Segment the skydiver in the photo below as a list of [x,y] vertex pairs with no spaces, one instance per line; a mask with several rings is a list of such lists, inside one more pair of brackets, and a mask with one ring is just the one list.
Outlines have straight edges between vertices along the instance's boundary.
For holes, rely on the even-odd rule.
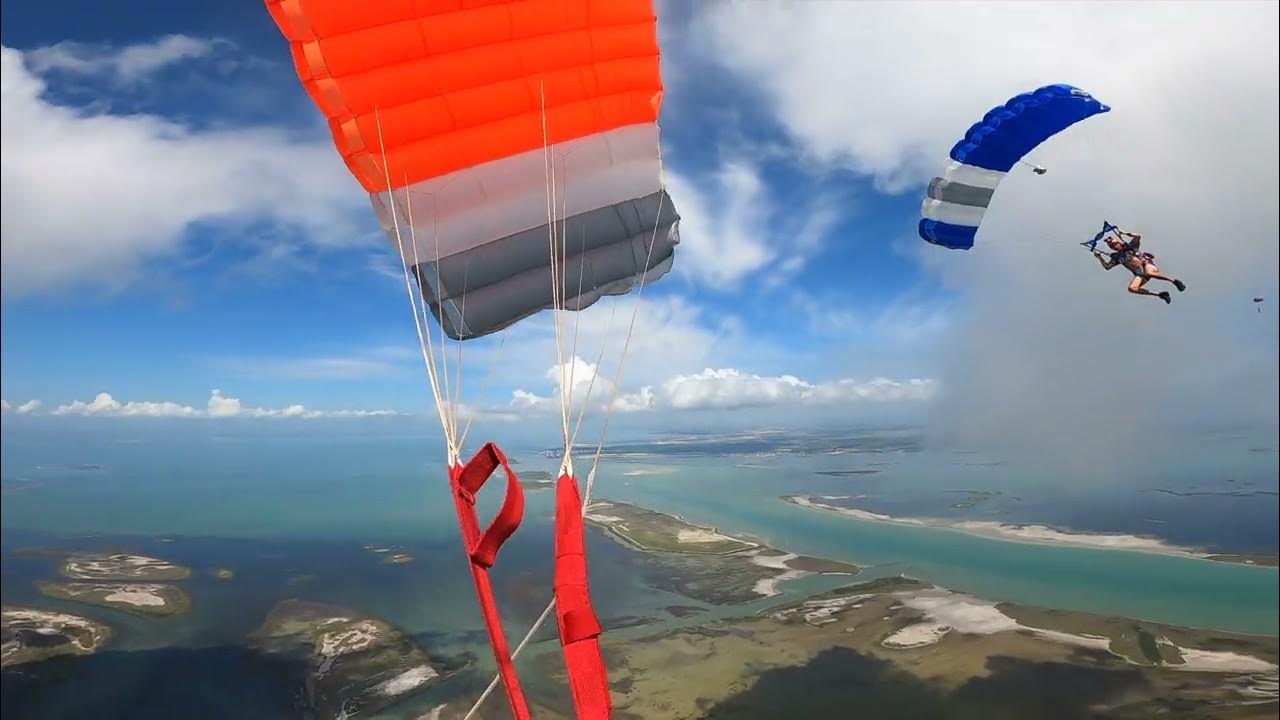
[[[1139,252],[1141,235],[1116,229],[1116,235],[1107,238],[1106,243],[1113,250],[1107,257],[1095,249],[1094,253],[1104,270],[1109,270],[1121,264],[1135,276],[1128,286],[1128,291],[1133,294],[1153,296],[1164,300],[1167,304],[1171,303],[1171,296],[1168,291],[1152,292],[1144,287],[1150,279],[1158,279],[1173,284],[1179,292],[1185,290],[1185,285],[1181,280],[1162,273],[1154,262],[1154,255],[1148,252]],[[1129,238],[1128,242],[1122,242],[1121,237]]]

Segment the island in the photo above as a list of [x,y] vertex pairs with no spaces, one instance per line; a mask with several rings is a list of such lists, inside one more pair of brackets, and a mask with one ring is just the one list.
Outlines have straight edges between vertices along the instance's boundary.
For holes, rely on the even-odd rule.
[[519,473],[518,474],[522,488],[527,491],[536,491],[548,489],[553,489],[556,485],[557,478],[553,477],[551,473],[547,471],[537,470],[527,470]]
[[250,636],[251,647],[275,667],[283,669],[297,687],[303,715],[327,720],[372,715],[395,702],[437,682],[442,675],[425,650],[410,637],[388,623],[348,608],[290,598],[277,604],[262,624]]
[[815,574],[856,575],[860,570],[856,565],[780,551],[759,542],[725,534],[712,527],[694,524],[677,516],[618,501],[601,500],[590,504],[585,519],[616,542],[641,552],[639,559],[642,572],[653,585],[712,605],[731,605],[780,594],[779,585],[783,582]]
[[111,608],[141,615],[166,616],[186,613],[192,604],[189,596],[181,587],[162,583],[79,582],[42,582],[37,585],[42,594],[55,598]]
[[1175,545],[1159,537],[1135,534],[1079,531],[1046,525],[972,520],[952,520],[937,518],[898,517],[863,509],[851,503],[855,498],[828,496],[787,495],[779,497],[782,501],[808,509],[836,513],[854,519],[919,527],[946,528],[998,540],[1144,552],[1191,557],[1217,561],[1272,566],[1278,565],[1275,555],[1265,555],[1209,553],[1201,549]]
[[64,559],[60,569],[61,574],[71,579],[107,581],[118,580],[140,580],[157,581],[180,580],[188,578],[191,573],[189,568],[160,559],[146,556],[123,553],[82,553],[76,552],[69,555]]
[[386,547],[371,545],[365,545],[364,549],[379,556],[383,564],[400,564],[412,562],[416,559],[413,555],[401,549],[390,547]]
[[964,489],[958,489],[954,490],[943,490],[943,494],[953,494],[964,495],[965,497],[958,501],[954,502],[949,506],[953,509],[966,509],[974,507],[985,501],[1001,495],[999,491]]
[[1181,628],[1142,621],[991,602],[905,577],[887,577],[765,609],[750,617],[721,619],[643,636],[604,635],[618,716],[653,718],[821,717],[833,708],[855,707],[866,717],[1092,717],[1103,707],[1107,717],[1275,718],[1280,650],[1276,638]]
[[816,474],[831,477],[846,477],[877,474],[882,471],[877,468],[870,468],[866,469],[833,470],[829,471],[816,471]]
[[92,619],[67,613],[14,605],[0,606],[0,667],[6,668],[64,655],[87,655],[95,653],[110,640],[112,633],[109,625]]

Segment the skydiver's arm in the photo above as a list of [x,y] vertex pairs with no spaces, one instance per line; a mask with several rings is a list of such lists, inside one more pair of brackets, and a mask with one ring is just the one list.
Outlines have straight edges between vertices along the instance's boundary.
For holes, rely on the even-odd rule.
[[1095,251],[1095,256],[1104,270],[1109,270],[1116,266],[1116,262],[1108,260],[1104,255]]

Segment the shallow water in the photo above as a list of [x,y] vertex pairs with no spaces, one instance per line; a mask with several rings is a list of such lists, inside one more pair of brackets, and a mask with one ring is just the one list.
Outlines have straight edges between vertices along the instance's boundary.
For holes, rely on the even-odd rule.
[[[475,653],[475,667],[396,708],[393,717],[485,683],[491,666],[442,471],[422,439],[412,437],[208,436],[190,432],[172,438],[78,437],[75,442],[6,433],[1,460],[5,482],[0,539],[3,601],[64,609],[105,619],[118,631],[108,651],[87,662],[45,662],[35,674],[4,673],[3,710],[33,717],[78,717],[89,706],[135,717],[224,717],[231,706],[239,717],[276,716],[291,699],[243,649],[244,637],[260,624],[276,601],[292,597],[344,605],[384,618],[417,637],[438,657]],[[597,497],[631,501],[765,540],[782,549],[872,565],[868,577],[902,572],[982,597],[1218,629],[1277,634],[1277,570],[1171,556],[1001,541],[944,529],[862,521],[783,503],[781,494],[861,495],[859,506],[897,516],[1049,523],[1079,530],[1153,534],[1178,543],[1230,552],[1276,552],[1276,495],[1169,495],[1155,488],[1184,492],[1276,491],[1276,456],[1245,438],[1216,438],[1186,458],[1171,458],[1164,474],[1119,484],[1050,479],[1032,465],[947,451],[893,452],[794,456],[753,448],[753,455],[681,457],[652,454],[605,462],[597,486]],[[193,610],[180,618],[148,619],[42,597],[33,584],[57,571],[51,560],[12,556],[11,550],[31,546],[126,548],[191,565]],[[529,492],[526,524],[506,547],[494,574],[510,633],[518,638],[550,597],[552,492]],[[641,586],[631,553],[594,531],[589,538],[593,596],[607,628],[644,615],[665,618],[664,624],[617,632],[620,637],[706,619],[708,613],[677,622],[661,611],[668,605],[697,603]],[[417,557],[407,565],[384,564],[363,545],[395,546]],[[517,470],[550,470],[552,461],[531,448],[516,449]],[[809,578],[783,587],[788,596],[844,582],[838,578]],[[967,496],[946,490],[984,490],[992,494],[970,508],[950,507]],[[876,474],[835,477],[816,472],[875,468]],[[708,614],[752,612],[779,598]],[[208,571],[228,566],[236,577],[218,581]],[[497,509],[498,491],[481,497],[487,512]],[[532,692],[550,692],[533,673],[527,673]],[[553,642],[534,646],[534,653],[555,648]]]

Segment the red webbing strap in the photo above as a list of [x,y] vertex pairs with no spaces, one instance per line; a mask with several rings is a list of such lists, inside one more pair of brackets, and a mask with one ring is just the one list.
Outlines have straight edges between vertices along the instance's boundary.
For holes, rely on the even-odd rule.
[[[450,468],[450,482],[465,549],[469,558],[471,572],[496,662],[515,720],[527,720],[531,718],[514,665],[502,625],[488,573],[502,545],[516,530],[521,522],[524,508],[523,491],[515,473],[511,469],[505,456],[495,444],[488,443],[464,466]],[[503,506],[482,534],[475,506],[475,495],[500,465],[507,475],[507,487]]]
[[563,473],[557,483],[555,526],[555,568],[554,591],[559,629],[573,700],[579,720],[607,720],[612,715],[606,668],[602,656],[598,639],[602,630],[590,602],[582,516],[582,504],[576,479]]

